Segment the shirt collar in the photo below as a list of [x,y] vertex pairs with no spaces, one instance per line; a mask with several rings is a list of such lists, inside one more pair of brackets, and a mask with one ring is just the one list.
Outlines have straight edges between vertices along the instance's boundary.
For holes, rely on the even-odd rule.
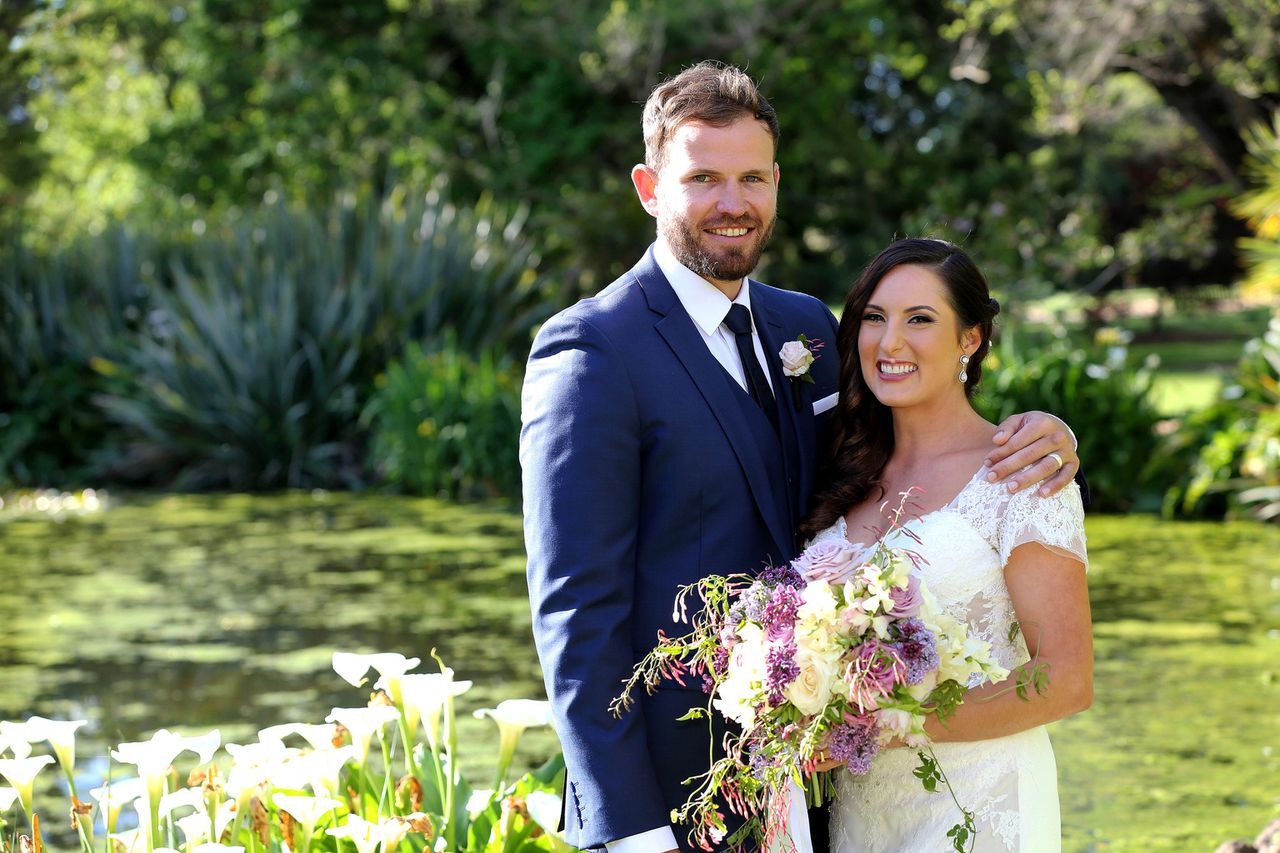
[[749,278],[744,278],[736,298],[732,301],[718,288],[680,263],[660,238],[655,245],[655,260],[676,294],[683,307],[699,328],[707,335],[714,334],[727,315],[732,304],[740,304],[750,310]]

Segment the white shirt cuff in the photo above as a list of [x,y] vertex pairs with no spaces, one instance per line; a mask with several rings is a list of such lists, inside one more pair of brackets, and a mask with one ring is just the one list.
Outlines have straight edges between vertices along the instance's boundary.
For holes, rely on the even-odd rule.
[[606,843],[606,847],[609,853],[663,853],[678,847],[673,830],[670,826],[664,826]]

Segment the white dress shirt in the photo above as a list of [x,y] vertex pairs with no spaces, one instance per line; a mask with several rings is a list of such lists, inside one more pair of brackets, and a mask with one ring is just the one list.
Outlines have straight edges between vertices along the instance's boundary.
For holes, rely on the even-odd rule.
[[[736,298],[731,301],[721,290],[680,263],[660,238],[655,247],[655,259],[683,307],[693,321],[712,355],[746,392],[750,390],[737,348],[734,334],[722,324],[731,306],[736,303],[750,309],[749,279],[744,278]],[[660,853],[677,848],[673,827],[668,825],[606,843],[608,853]],[[771,387],[772,378],[756,326],[756,317],[752,314],[752,339],[756,356]]]

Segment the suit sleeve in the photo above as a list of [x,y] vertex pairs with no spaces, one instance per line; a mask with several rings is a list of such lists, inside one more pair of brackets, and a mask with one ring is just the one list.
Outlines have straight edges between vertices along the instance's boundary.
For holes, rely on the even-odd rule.
[[635,658],[631,642],[641,481],[641,425],[631,382],[620,356],[603,334],[582,319],[561,315],[546,323],[535,341],[528,364],[522,398],[520,457],[523,475],[525,535],[534,636],[568,770],[565,823],[581,827],[581,837],[596,845],[669,824],[669,807],[664,803],[650,757],[641,702],[616,720],[607,709],[630,674]]

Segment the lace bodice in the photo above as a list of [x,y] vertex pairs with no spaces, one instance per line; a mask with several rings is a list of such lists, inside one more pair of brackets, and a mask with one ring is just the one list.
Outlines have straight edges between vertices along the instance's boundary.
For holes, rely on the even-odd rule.
[[[1030,660],[1023,634],[1009,630],[1016,617],[1004,579],[1004,567],[1016,547],[1033,541],[1088,565],[1080,491],[1074,482],[1054,496],[1043,498],[1030,489],[1010,495],[1004,484],[987,483],[985,468],[977,472],[949,504],[910,521],[905,527],[919,538],[918,542],[899,530],[889,536],[889,544],[907,549],[923,558],[920,575],[942,609],[967,625],[970,635],[991,642],[993,659],[1011,670]],[[962,802],[976,812],[979,830],[976,851],[1047,850],[1048,838],[1057,834],[1056,771],[1043,727],[998,740],[936,744],[935,751]],[[833,850],[881,851],[947,849],[946,829],[956,822],[957,813],[949,797],[926,794],[911,773],[916,763],[914,750],[894,749],[881,754],[865,778],[840,773],[840,800],[833,812]],[[844,518],[813,539],[849,538]],[[1031,840],[1028,827],[1047,823],[1046,810],[1053,809],[1053,827]],[[981,684],[981,674],[969,686]]]

